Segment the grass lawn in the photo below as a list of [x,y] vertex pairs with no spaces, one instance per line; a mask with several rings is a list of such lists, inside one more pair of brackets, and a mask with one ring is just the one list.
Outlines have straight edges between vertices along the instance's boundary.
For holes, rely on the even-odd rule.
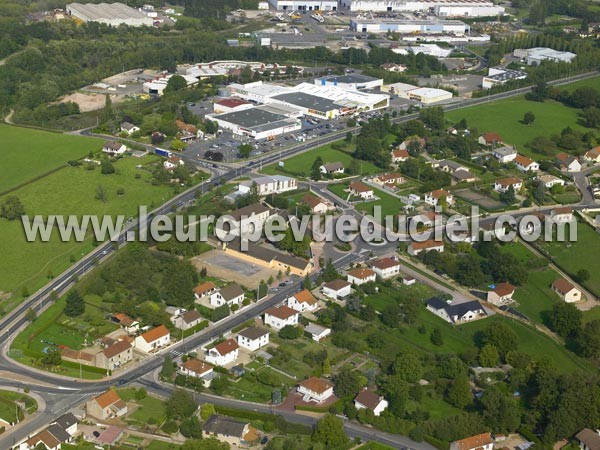
[[364,301],[365,304],[373,306],[374,309],[380,312],[384,311],[387,306],[399,302],[395,299],[411,297],[421,300],[425,300],[436,295],[436,291],[430,287],[421,283],[417,283],[411,286],[407,286],[396,282],[392,288],[380,285],[379,288],[380,288],[379,292],[367,296]]
[[[520,152],[533,158],[540,155],[533,154],[525,145],[538,136],[549,136],[553,134],[559,134],[560,130],[568,126],[583,131],[590,131],[578,124],[579,116],[579,110],[567,107],[558,102],[549,100],[542,103],[525,100],[524,96],[519,96],[463,109],[447,113],[446,118],[451,123],[455,123],[465,118],[470,127],[475,127],[480,133],[487,132],[498,132],[506,143],[516,145]],[[525,125],[520,122],[527,111],[532,111],[535,116],[535,121],[533,125]]]
[[[353,159],[351,155],[345,152],[332,148],[331,143],[327,145],[305,152],[284,160],[284,170],[280,169],[277,163],[264,167],[262,171],[264,173],[273,175],[277,174],[286,175],[286,174],[304,177],[308,177],[312,166],[316,158],[320,156],[324,163],[338,162],[342,162],[345,168],[349,168]],[[358,161],[361,168],[361,174],[366,175],[383,171],[371,163],[363,161]]]
[[600,295],[600,275],[593,261],[597,261],[600,253],[600,237],[588,224],[581,222],[577,222],[577,242],[548,242],[538,241],[538,245],[543,248],[552,255],[556,263],[571,276],[576,276],[577,271],[581,269],[587,269],[590,274],[590,279],[582,284],[597,296]]
[[230,383],[224,393],[227,395],[237,399],[263,403],[267,403],[271,401],[272,392],[276,387],[263,384],[254,379],[253,374],[268,372],[280,382],[282,392],[286,392],[297,382],[292,378],[288,377],[277,372],[268,367],[262,366],[257,370],[238,379]]
[[181,448],[181,446],[173,443],[163,442],[164,441],[153,440],[146,448],[146,450],[176,450]]
[[[95,152],[102,147],[102,140],[36,130],[2,124],[0,128],[0,141],[2,141],[2,153],[4,170],[0,179],[0,193],[4,192],[32,179],[40,176],[65,164],[70,160],[76,160],[88,154],[90,150]],[[7,170],[10,166],[11,170]]]
[[457,415],[463,412],[463,411],[455,407],[444,401],[442,397],[431,388],[426,388],[423,397],[419,402],[413,401],[408,401],[407,410],[412,412],[418,408],[422,410],[427,411],[430,415],[430,419],[434,420]]
[[[25,403],[25,409],[31,414],[37,410],[37,402],[28,396],[17,392],[0,390],[0,418],[9,422],[16,422],[16,401],[21,401]],[[23,415],[21,411],[19,411],[19,420],[23,420]]]
[[80,442],[82,443],[74,444],[68,444],[64,443],[61,445],[61,449],[64,450],[96,450],[95,444],[88,442]]
[[[600,90],[600,76],[595,77],[579,81],[562,86],[560,86],[560,90],[565,90],[571,92],[578,88],[583,87],[592,87],[596,89]],[[599,10],[600,12],[600,8],[596,8]]]
[[394,448],[386,445],[376,442],[369,442],[367,443],[362,445],[356,448],[355,450],[390,450]]
[[155,423],[159,424],[165,420],[166,414],[164,401],[150,396],[148,396],[141,400],[137,400],[134,402],[138,405],[133,413],[127,416],[126,422],[135,424],[146,425],[150,419],[154,419]]
[[527,316],[532,320],[543,324],[547,323],[547,315],[551,310],[555,302],[559,300],[558,296],[550,288],[551,283],[559,277],[557,273],[550,269],[540,270],[530,271],[527,282],[524,286],[517,287],[514,296],[519,305],[516,309]]
[[[66,167],[36,182],[23,187],[11,193],[21,199],[28,215],[41,215],[46,216],[50,214],[67,215],[74,214],[113,215],[122,214],[126,217],[136,215],[138,205],[148,205],[149,209],[165,201],[174,195],[174,188],[166,185],[156,186],[151,184],[151,172],[135,166],[139,164],[145,165],[158,161],[157,157],[152,155],[142,158],[125,158],[114,163],[117,173],[112,175],[101,175],[99,168],[90,171],[82,167]],[[8,304],[2,305],[5,311],[21,300],[23,288],[32,293],[47,282],[49,277],[57,275],[92,249],[90,233],[83,242],[75,242],[73,238],[67,243],[60,242],[56,232],[48,243],[38,242],[27,242],[20,221],[7,221],[0,218],[0,233],[3,237],[2,257],[0,261],[0,292],[13,293],[13,297]],[[102,186],[106,194],[106,202],[95,199],[98,186]],[[122,187],[126,193],[118,197],[116,191]]]
[[[401,209],[404,204],[397,198],[377,188],[373,188],[374,193],[379,199],[374,201],[358,202],[354,204],[356,209],[372,216],[374,211],[374,206],[380,206],[382,220],[388,215],[392,216],[400,214],[402,211]],[[344,192],[348,187],[349,183],[341,183],[337,184],[332,184],[328,186],[329,190],[345,201],[348,197],[348,192]]]

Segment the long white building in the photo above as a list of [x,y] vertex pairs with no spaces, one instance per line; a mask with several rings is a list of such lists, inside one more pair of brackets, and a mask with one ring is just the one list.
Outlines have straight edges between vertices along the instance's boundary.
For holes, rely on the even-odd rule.
[[268,0],[275,10],[290,11],[336,11],[338,8],[338,4],[337,0]]
[[470,32],[470,26],[458,20],[408,20],[386,19],[361,19],[357,18],[350,21],[350,29],[357,32],[376,33],[387,33],[388,31],[403,34],[445,34],[464,35]]
[[504,7],[496,5],[490,0],[341,0],[339,5],[343,8],[352,11],[391,12],[419,12],[432,13],[439,17],[478,17],[503,15],[505,11]]
[[124,4],[118,3],[100,3],[96,4],[90,3],[83,4],[79,3],[66,4],[66,10],[69,15],[84,22],[95,22],[113,26],[125,25],[134,26],[153,26],[154,19],[146,15],[146,13],[139,11]]
[[513,53],[514,57],[520,58],[526,61],[527,65],[539,65],[542,61],[547,60],[554,62],[571,62],[577,55],[573,53],[564,51],[558,51],[550,48],[540,47],[534,47],[536,48],[522,49],[515,49]]

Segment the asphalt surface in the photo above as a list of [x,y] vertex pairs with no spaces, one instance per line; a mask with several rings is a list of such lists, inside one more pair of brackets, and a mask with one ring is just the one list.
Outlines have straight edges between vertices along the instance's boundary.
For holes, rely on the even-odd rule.
[[[216,174],[213,179],[196,186],[171,199],[149,214],[145,223],[139,224],[137,219],[128,224],[118,238],[118,245],[111,242],[104,243],[28,298],[0,321],[0,327],[3,331],[0,337],[0,346],[6,349],[16,331],[27,323],[25,316],[30,307],[38,312],[52,302],[50,295],[53,291],[60,293],[69,288],[75,281],[109,256],[120,246],[127,245],[126,233],[137,228],[144,229],[156,215],[166,214],[176,210],[194,199],[198,193],[208,191],[220,183],[227,182],[252,171],[253,167],[257,167],[255,158],[255,165],[235,168],[225,164],[217,164],[212,169]],[[163,354],[151,357],[132,369],[109,380],[90,382],[60,378],[48,373],[42,373],[27,366],[17,364],[2,352],[0,356],[0,369],[10,372],[18,376],[29,377],[52,386],[30,385],[31,390],[43,396],[48,407],[14,431],[0,436],[0,448],[9,448],[55,418],[87,399],[93,394],[100,392],[113,385],[121,386],[138,381],[161,365]],[[243,311],[216,324],[181,343],[173,345],[168,351],[186,352],[209,340],[212,336],[221,334],[261,313],[266,309],[283,301],[287,295],[300,287],[298,282],[281,290],[275,295],[259,302]],[[429,444],[412,442],[407,437],[376,432],[352,423],[346,423],[347,430],[351,436],[358,436],[366,440],[377,440],[397,448],[409,447],[416,450],[432,450]],[[268,155],[258,159],[262,166],[343,138],[349,129],[343,129]],[[335,263],[337,267],[343,267],[364,257],[365,251],[382,254],[396,248],[396,241],[382,246],[373,246],[363,241],[357,241],[358,251],[341,256]],[[530,87],[477,99],[471,99],[455,104],[443,106],[445,110],[453,110],[523,94],[530,91]],[[583,202],[573,207],[580,209],[597,205],[585,187],[587,171],[573,177],[584,194]],[[596,76],[598,71],[551,82],[550,85],[559,85]],[[393,118],[393,122],[405,122],[419,116],[415,114]],[[8,386],[21,387],[25,384],[8,380],[1,383]],[[241,408],[247,407],[243,402],[224,398]],[[531,211],[513,213],[516,217],[521,216]],[[189,158],[188,162],[198,164],[194,158]],[[355,134],[359,132],[359,127],[351,130]],[[352,209],[353,214],[361,215]]]

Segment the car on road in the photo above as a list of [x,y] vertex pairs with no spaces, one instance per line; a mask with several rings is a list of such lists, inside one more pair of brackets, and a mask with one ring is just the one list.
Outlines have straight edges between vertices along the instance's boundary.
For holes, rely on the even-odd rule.
[[261,445],[265,445],[269,441],[269,437],[268,436],[264,436],[261,440],[260,443]]

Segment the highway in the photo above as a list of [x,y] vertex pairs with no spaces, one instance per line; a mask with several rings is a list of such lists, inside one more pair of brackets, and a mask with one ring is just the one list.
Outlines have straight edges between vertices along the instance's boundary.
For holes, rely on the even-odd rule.
[[[147,227],[154,216],[173,212],[195,198],[198,193],[211,191],[218,183],[223,183],[244,175],[263,165],[267,165],[314,148],[343,138],[349,130],[357,134],[361,128],[357,127],[329,133],[284,150],[273,152],[263,157],[253,159],[254,165],[237,168],[218,163],[219,175],[215,178],[193,187],[169,200],[149,214],[146,223],[139,224],[137,219],[128,224],[118,237],[118,244],[110,242],[103,243],[31,296],[0,320],[0,327],[4,330],[0,338],[0,345],[3,350],[0,354],[0,369],[17,375],[30,377],[41,383],[47,383],[55,387],[50,388],[42,385],[30,385],[31,389],[47,398],[47,410],[39,415],[26,426],[0,436],[0,448],[9,448],[15,443],[29,435],[43,424],[84,400],[92,394],[103,390],[112,385],[123,385],[142,380],[144,376],[156,370],[162,363],[163,354],[149,358],[134,368],[109,380],[97,381],[75,380],[42,372],[17,363],[5,354],[14,335],[27,323],[26,314],[30,308],[38,312],[53,302],[49,294],[64,292],[79,278],[111,255],[117,248],[127,244],[126,231]],[[283,301],[287,294],[294,292],[300,285],[296,283],[278,291],[276,295],[263,300],[232,316],[173,346],[168,351],[186,352],[209,340],[213,336],[222,334],[251,318],[260,314],[266,309]],[[444,106],[444,110],[454,110],[524,94],[533,88],[527,87],[478,99],[469,99],[459,103]],[[398,447],[409,447],[419,450],[430,450],[430,445],[412,442],[401,436],[391,435],[396,439],[395,443],[388,442],[390,436],[382,437],[380,441]],[[376,254],[388,252],[395,247],[396,243],[376,247],[360,241],[358,245]],[[361,258],[359,251],[342,256],[335,264],[339,267],[344,267]],[[558,85],[596,76],[598,71],[548,83],[552,85]],[[348,431],[367,439],[374,438],[363,429],[347,423]],[[417,118],[418,113],[390,119],[397,124]],[[595,205],[590,195],[584,194],[584,200],[576,207],[581,208]],[[574,178],[579,186],[588,182],[584,175]],[[5,385],[23,386],[23,382],[3,381]]]

